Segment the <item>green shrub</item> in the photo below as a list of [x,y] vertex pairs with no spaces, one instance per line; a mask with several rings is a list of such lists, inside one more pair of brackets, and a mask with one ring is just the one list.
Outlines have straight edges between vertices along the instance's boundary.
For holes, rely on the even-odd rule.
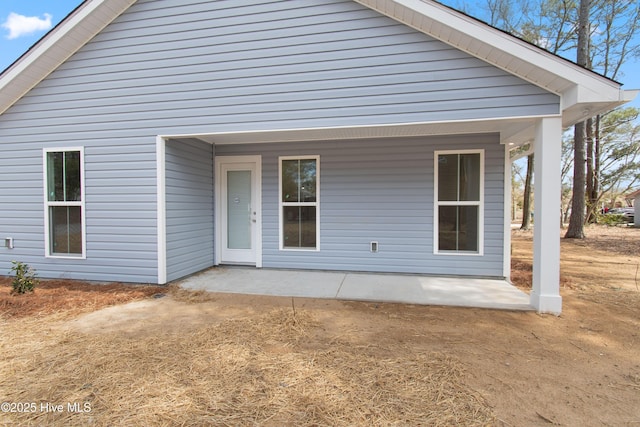
[[12,280],[13,289],[12,293],[19,294],[23,294],[27,292],[33,292],[34,288],[39,282],[36,276],[35,270],[27,264],[17,261],[12,261],[13,266],[11,270],[15,275],[13,282]]
[[598,223],[605,224],[603,225],[613,226],[622,224],[626,223],[626,217],[621,214],[615,214],[611,213],[609,214],[599,215],[597,219]]

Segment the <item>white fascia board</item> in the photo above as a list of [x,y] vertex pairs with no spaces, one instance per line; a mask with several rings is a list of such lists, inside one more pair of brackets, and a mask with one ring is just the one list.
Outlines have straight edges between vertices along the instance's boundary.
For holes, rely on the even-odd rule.
[[595,96],[587,90],[573,90],[566,95],[568,96],[562,98],[563,122],[563,126],[566,127],[595,116],[610,111],[631,101],[638,95],[639,90],[618,91],[618,97],[613,97],[608,100],[604,100]]
[[634,99],[638,92],[636,91],[626,91],[619,88],[612,88],[608,91],[596,91],[591,87],[583,85],[576,85],[571,88],[562,94],[562,109],[564,110],[569,108],[574,105],[580,104],[601,103],[625,103]]
[[31,89],[45,78],[105,27],[135,2],[135,0],[90,0],[85,2],[60,24],[47,34],[29,51],[0,76],[0,115]]
[[633,101],[638,95],[640,93],[640,89],[633,89],[631,90],[623,90],[622,93],[623,102],[626,103]]

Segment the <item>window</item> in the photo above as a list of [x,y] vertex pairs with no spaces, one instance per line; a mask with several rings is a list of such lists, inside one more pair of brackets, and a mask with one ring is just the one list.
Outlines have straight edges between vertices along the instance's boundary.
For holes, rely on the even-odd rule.
[[482,242],[484,170],[484,152],[480,150],[474,151],[443,151],[435,153],[435,240],[434,244],[436,253],[465,253],[482,254]]
[[319,207],[319,173],[319,156],[310,156],[306,157],[280,157],[280,249],[300,249],[315,250],[319,249],[318,239],[319,231],[318,211]]
[[57,149],[44,151],[45,222],[46,256],[53,257],[64,257],[85,258],[84,208],[84,180],[83,148],[77,148],[73,149]]

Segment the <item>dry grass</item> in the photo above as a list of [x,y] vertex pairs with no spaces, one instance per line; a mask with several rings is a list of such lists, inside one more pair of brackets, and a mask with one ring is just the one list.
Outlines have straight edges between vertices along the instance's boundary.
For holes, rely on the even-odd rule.
[[[533,265],[529,262],[516,259],[512,259],[511,264],[511,275],[510,279],[512,284],[521,289],[527,291],[531,290],[533,279]],[[560,280],[560,288],[573,289],[574,287],[571,278],[561,275]]]
[[[585,239],[563,239],[566,229],[560,230],[561,241],[564,246],[571,247],[584,248],[596,251],[605,251],[622,256],[628,255],[632,256],[636,256],[640,255],[640,228],[635,228],[626,226],[610,226],[591,224],[584,227]],[[515,229],[512,235],[515,238],[526,238],[530,239],[533,235],[533,230],[523,230]]]
[[587,248],[593,250],[605,251],[614,253],[623,256],[628,255],[636,257],[640,255],[640,229],[626,226],[615,226],[589,225],[584,228],[586,239],[564,239],[563,242],[568,245]]
[[[117,425],[253,425],[270,426],[293,425],[534,425],[547,419],[569,420],[581,416],[582,424],[600,421],[599,414],[605,410],[611,426],[628,423],[637,412],[635,402],[640,377],[637,367],[637,321],[638,293],[634,289],[611,287],[618,279],[591,286],[603,274],[600,265],[616,263],[607,276],[627,265],[636,268],[640,230],[598,228],[587,231],[588,241],[564,241],[562,245],[580,275],[571,274],[571,279],[584,287],[567,291],[567,311],[559,320],[527,314],[385,305],[387,312],[350,310],[333,312],[335,319],[313,309],[282,309],[282,304],[252,311],[243,309],[256,301],[249,297],[227,312],[222,297],[170,287],[81,284],[77,282],[44,282],[32,295],[10,296],[10,279],[0,279],[0,401],[36,403],[36,413],[0,413],[0,425],[106,426]],[[203,322],[148,323],[135,317],[123,327],[105,328],[112,320],[104,315],[104,326],[89,333],[71,325],[86,321],[86,316],[75,318],[78,314],[156,294],[164,293],[181,302],[178,308],[216,307],[193,314]],[[514,259],[513,279],[522,287],[531,287],[531,253],[524,252]],[[69,412],[66,403],[89,404],[90,413]],[[43,403],[64,404],[62,414],[40,410]],[[552,367],[548,378],[534,390],[530,386]],[[359,320],[347,327],[342,321],[356,314]],[[624,376],[615,383],[618,370]]]
[[302,311],[276,309],[258,317],[229,320],[181,334],[158,333],[135,337],[114,333],[91,335],[59,329],[58,317],[2,321],[0,383],[4,400],[16,402],[90,403],[91,412],[54,414],[43,412],[23,414],[0,414],[0,423],[23,425],[220,425],[319,425],[331,426],[342,425],[487,425],[495,420],[484,399],[464,385],[465,370],[456,360],[439,353],[413,354],[405,349],[382,351],[377,347],[360,346],[334,339],[328,347],[319,347],[328,337],[316,337],[321,331],[311,315]]
[[178,301],[189,303],[200,303],[210,301],[216,301],[216,296],[212,293],[204,290],[200,290],[194,291],[181,288],[178,284],[169,284],[165,290],[167,294],[171,295],[172,298]]

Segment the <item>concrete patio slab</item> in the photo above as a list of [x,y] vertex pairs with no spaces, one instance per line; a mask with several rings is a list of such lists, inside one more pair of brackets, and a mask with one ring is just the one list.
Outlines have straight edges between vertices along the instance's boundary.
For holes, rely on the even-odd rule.
[[346,275],[345,273],[270,269],[260,269],[244,267],[228,267],[224,266],[210,269],[188,278],[178,283],[184,288],[195,290],[204,290],[214,292],[234,293],[260,295],[326,298],[335,298]]
[[347,275],[338,295],[339,299],[374,301],[382,301],[429,305],[461,306],[521,310],[533,310],[529,303],[529,296],[504,280],[469,278],[438,277],[405,275],[383,275],[357,274]]
[[473,278],[438,277],[417,275],[378,274],[267,269],[259,269],[244,267],[216,267],[177,282],[182,288],[215,292],[294,297],[323,298],[346,300],[388,302],[428,305],[460,306],[516,310],[534,310],[529,301],[529,295],[519,290],[504,280]]

